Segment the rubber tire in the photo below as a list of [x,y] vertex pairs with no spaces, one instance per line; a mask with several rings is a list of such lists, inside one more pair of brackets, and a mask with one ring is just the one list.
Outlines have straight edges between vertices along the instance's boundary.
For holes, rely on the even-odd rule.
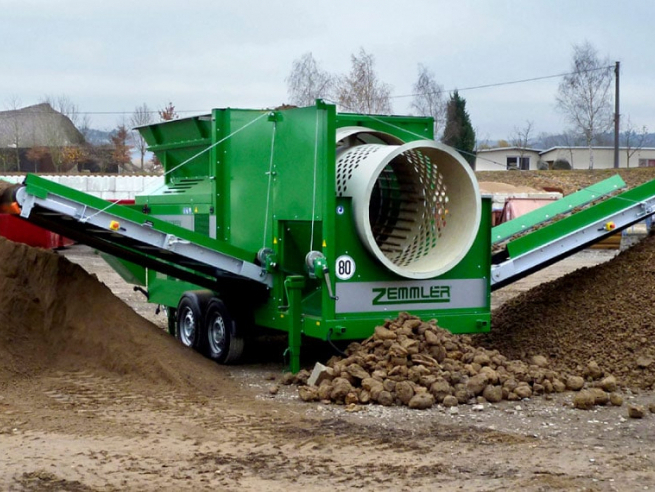
[[[204,323],[204,313],[209,300],[211,297],[211,293],[190,291],[185,293],[180,300],[176,312],[176,337],[182,344],[195,350],[199,350],[201,346],[202,335]],[[187,325],[193,322],[193,330]]]
[[230,364],[238,362],[243,355],[245,343],[241,330],[240,324],[228,310],[222,300],[214,297],[209,303],[205,312],[205,321],[202,339],[202,350],[205,355],[216,362],[223,364]]

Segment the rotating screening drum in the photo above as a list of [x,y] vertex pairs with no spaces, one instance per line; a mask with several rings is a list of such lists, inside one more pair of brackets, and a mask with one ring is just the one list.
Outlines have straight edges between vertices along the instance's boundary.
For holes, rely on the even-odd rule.
[[360,239],[371,254],[392,272],[409,279],[425,279],[442,275],[459,263],[472,246],[480,224],[481,198],[475,177],[467,162],[453,149],[433,141],[424,140],[404,143],[396,137],[362,127],[346,127],[338,130],[336,187],[337,197],[352,197],[354,219]]

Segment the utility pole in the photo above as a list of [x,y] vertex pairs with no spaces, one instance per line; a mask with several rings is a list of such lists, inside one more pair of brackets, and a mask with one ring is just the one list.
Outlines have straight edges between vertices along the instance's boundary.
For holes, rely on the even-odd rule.
[[619,142],[620,122],[619,99],[619,85],[620,63],[618,60],[615,64],[615,103],[614,126],[614,168],[619,168]]

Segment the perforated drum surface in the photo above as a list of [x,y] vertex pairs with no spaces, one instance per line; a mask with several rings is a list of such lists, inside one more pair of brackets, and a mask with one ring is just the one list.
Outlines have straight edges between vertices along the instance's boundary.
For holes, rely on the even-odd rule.
[[[396,265],[404,267],[429,253],[435,246],[447,223],[448,203],[447,187],[437,165],[417,149],[413,149],[396,157],[384,168],[375,181],[369,204],[369,217],[371,229],[377,245],[384,255]],[[356,147],[342,155],[337,161],[337,196],[347,195],[348,184],[360,162],[375,152],[389,147],[375,144],[369,144]]]
[[472,243],[479,227],[480,199],[475,179],[468,166],[455,151],[432,141],[423,141],[399,145],[389,145],[382,143],[367,143],[339,149],[336,170],[336,187],[337,197],[352,197],[354,217],[359,235],[371,253],[395,273],[410,278],[429,278],[448,271],[465,255]]
[[339,157],[337,161],[336,178],[337,192],[337,196],[342,197],[346,191],[348,183],[352,177],[354,171],[358,168],[359,164],[371,154],[385,147],[377,144],[367,144],[355,147]]

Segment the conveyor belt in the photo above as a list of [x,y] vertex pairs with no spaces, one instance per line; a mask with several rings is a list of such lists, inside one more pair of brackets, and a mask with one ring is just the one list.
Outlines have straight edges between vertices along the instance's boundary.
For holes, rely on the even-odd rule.
[[216,291],[227,279],[233,286],[235,281],[256,290],[264,290],[272,285],[272,276],[259,266],[247,260],[249,253],[238,248],[121,205],[114,205],[109,202],[33,175],[28,175],[23,186],[17,193],[17,200],[21,208],[21,217],[35,224],[118,257]]
[[575,213],[561,220],[552,223],[507,243],[505,250],[492,256],[491,283],[492,290],[496,290],[561,260],[607,237],[649,217],[655,213],[655,180],[653,180]]
[[544,222],[551,220],[558,215],[571,212],[580,207],[625,187],[625,182],[618,174],[607,179],[580,190],[514,219],[500,224],[492,228],[492,244],[496,244],[506,240],[513,236],[524,232]]

